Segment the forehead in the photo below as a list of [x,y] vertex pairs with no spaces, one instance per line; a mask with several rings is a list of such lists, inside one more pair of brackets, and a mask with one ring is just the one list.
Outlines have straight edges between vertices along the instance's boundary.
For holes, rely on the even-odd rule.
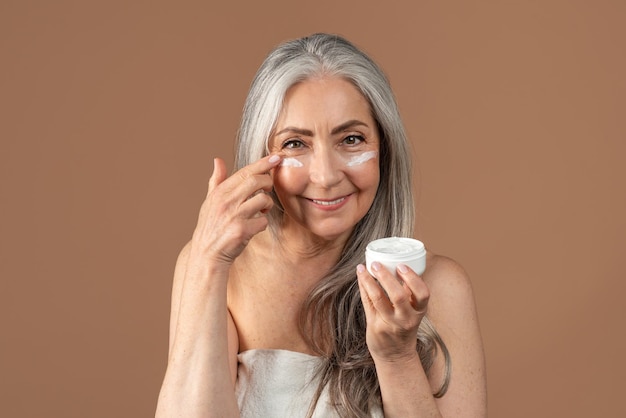
[[313,128],[307,125],[323,125],[336,126],[348,120],[357,119],[373,126],[374,120],[369,102],[357,88],[348,80],[334,76],[324,76],[305,80],[292,86],[287,92],[276,125],[276,129],[289,125]]

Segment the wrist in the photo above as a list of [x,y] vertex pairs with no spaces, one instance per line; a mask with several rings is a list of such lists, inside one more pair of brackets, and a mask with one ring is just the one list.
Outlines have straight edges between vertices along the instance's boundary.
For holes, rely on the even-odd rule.
[[193,241],[190,250],[190,254],[187,263],[188,271],[190,267],[195,270],[203,270],[211,276],[223,274],[228,274],[229,271],[232,265],[232,260],[225,260],[211,253],[208,249],[204,249],[198,245],[193,245]]
[[404,365],[409,366],[416,363],[422,364],[416,349],[413,350],[405,352],[399,352],[382,354],[378,354],[370,353],[374,362],[376,365],[381,364],[381,365],[386,364],[403,366]]

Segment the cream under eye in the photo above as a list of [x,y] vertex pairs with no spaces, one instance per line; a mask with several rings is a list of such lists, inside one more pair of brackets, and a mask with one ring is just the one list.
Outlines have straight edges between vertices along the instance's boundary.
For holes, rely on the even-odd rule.
[[288,158],[283,158],[280,165],[283,167],[303,167],[304,165],[301,161],[295,158],[291,157],[286,157]]
[[377,157],[378,153],[377,151],[367,151],[351,157],[351,158],[347,160],[346,165],[346,166],[351,167],[360,165],[368,161]]
[[[355,153],[350,153],[350,155],[345,155],[345,153],[337,154],[334,160],[339,166],[335,166],[338,170],[340,166],[348,167],[356,167],[361,165],[366,162],[376,158],[378,155],[378,151],[365,151],[367,152]],[[299,168],[309,166],[311,155],[301,155],[297,157],[292,156],[288,156],[283,159],[280,165],[282,167]]]

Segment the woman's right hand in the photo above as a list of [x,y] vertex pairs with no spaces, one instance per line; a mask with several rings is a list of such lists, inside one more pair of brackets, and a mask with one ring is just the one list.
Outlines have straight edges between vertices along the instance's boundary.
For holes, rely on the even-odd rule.
[[274,204],[267,192],[271,191],[274,182],[268,172],[280,163],[280,156],[272,155],[263,158],[245,167],[228,177],[224,161],[218,158],[214,159],[214,168],[209,184],[207,196],[201,207],[197,224],[191,242],[181,251],[174,275],[170,324],[170,349],[167,369],[159,397],[157,416],[204,416],[211,414],[218,416],[238,416],[238,408],[232,383],[236,375],[238,342],[237,331],[227,306],[227,290],[229,270],[233,262],[253,236],[267,228],[268,220],[265,214]]
[[194,231],[191,244],[191,251],[220,265],[229,267],[235,259],[243,250],[252,237],[266,228],[268,224],[266,214],[273,205],[272,199],[267,193],[272,190],[273,182],[268,172],[279,164],[281,158],[277,155],[269,155],[245,167],[228,177],[224,161],[219,158],[214,158],[214,171],[209,181],[208,194],[201,207],[197,225]]

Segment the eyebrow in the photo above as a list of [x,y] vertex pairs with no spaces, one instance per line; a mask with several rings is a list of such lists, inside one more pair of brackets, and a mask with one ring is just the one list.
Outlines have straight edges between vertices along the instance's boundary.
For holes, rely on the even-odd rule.
[[[366,123],[355,119],[343,123],[332,129],[331,134],[334,135],[341,132],[348,130],[356,126],[361,126],[370,127]],[[314,135],[313,131],[306,129],[289,126],[274,134],[274,136],[277,136],[287,132],[290,132],[305,136],[312,136]]]

